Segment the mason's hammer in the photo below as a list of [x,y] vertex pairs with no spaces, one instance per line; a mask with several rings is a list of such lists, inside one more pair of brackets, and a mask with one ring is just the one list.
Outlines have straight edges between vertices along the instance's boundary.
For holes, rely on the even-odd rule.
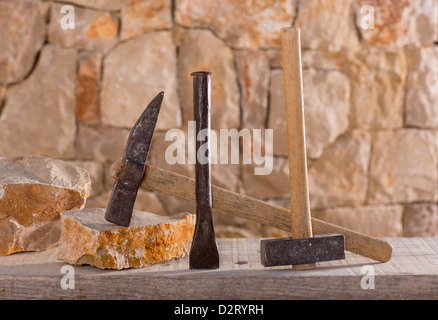
[[344,234],[324,234],[313,237],[312,231],[307,170],[304,110],[302,82],[300,36],[300,28],[290,27],[281,29],[281,38],[283,61],[283,70],[285,94],[286,119],[288,147],[291,207],[291,238],[282,238],[261,240],[261,262],[265,266],[293,265],[293,269],[315,269],[315,262],[344,259],[345,255],[344,249],[345,245]]

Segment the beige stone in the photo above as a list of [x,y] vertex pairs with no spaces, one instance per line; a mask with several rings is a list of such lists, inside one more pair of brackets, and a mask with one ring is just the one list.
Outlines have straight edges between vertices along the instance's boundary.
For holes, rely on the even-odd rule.
[[[152,192],[147,191],[141,188],[138,191],[137,197],[134,206],[134,210],[141,211],[152,212],[159,215],[168,215],[168,211],[156,194]],[[112,189],[107,190],[95,197],[90,197],[87,201],[85,208],[106,208],[109,202],[112,190]],[[181,212],[179,211],[171,211],[174,212]]]
[[368,129],[385,129],[400,128],[403,124],[403,109],[404,103],[407,68],[405,54],[401,51],[387,51],[376,49],[363,49],[358,54],[347,61],[346,69],[351,81],[351,92],[352,114],[351,120],[354,127]]
[[0,159],[0,256],[22,251],[41,251],[54,245],[60,240],[60,211],[83,208],[90,191],[90,179],[87,171],[62,161],[40,156],[26,156],[21,162]]
[[86,126],[88,125],[79,124],[78,128],[78,132],[76,140],[76,148],[77,158],[83,160],[93,160],[97,159],[100,161],[108,161],[113,162],[119,159],[124,153],[125,148],[130,131],[127,129],[108,127],[100,125]]
[[421,201],[435,201],[436,199],[438,172],[437,138],[436,133],[424,130],[408,129],[395,131],[382,131],[374,134],[372,152],[370,167],[370,178],[369,203],[403,203]]
[[348,50],[353,51],[357,49],[359,42],[355,26],[353,11],[352,0],[339,1],[333,0],[299,0],[299,9],[297,18],[294,25],[300,28],[301,32],[301,45],[303,49],[317,49],[327,51],[341,51]]
[[195,216],[186,214],[170,217],[159,216],[149,212],[134,211],[131,222],[130,227],[120,227],[105,220],[105,209],[101,208],[64,211],[61,215],[61,228],[62,232],[58,258],[70,264],[79,265],[87,264],[102,269],[112,269],[139,268],[165,261],[186,256],[190,249],[195,222]]
[[312,217],[331,223],[359,232],[372,236],[379,237],[399,237],[403,235],[402,217],[403,213],[403,206],[399,205],[395,205],[385,206],[378,205],[374,206],[344,207],[322,209],[324,210],[312,210]]
[[104,179],[103,164],[97,161],[86,161],[76,160],[74,161],[70,161],[70,163],[78,167],[86,170],[89,174],[91,182],[91,188],[89,198],[93,197],[103,192],[104,188],[103,179]]
[[[350,104],[350,87],[348,79],[343,73],[336,71],[327,71],[312,69],[305,69],[303,72],[303,90],[305,115],[307,156],[312,159],[320,157],[326,147],[335,141],[337,137],[344,133],[348,128],[349,124]],[[273,129],[274,135],[274,154],[281,155],[287,155],[288,151],[285,115],[283,74],[282,70],[274,70],[271,74],[270,97],[270,110],[268,128]]]
[[[87,0],[70,0],[67,2],[72,3],[80,6],[98,9],[105,9],[113,11],[118,11],[122,9],[128,2],[132,2],[136,0],[95,0],[91,1]],[[66,2],[63,0],[54,0],[57,2]]]
[[254,165],[246,164],[242,165],[242,178],[244,186],[245,194],[262,200],[275,197],[290,197],[289,172],[289,166],[288,159],[283,157],[273,157],[273,168],[271,173],[267,175],[254,175]]
[[8,87],[8,97],[0,117],[0,134],[2,141],[0,145],[0,155],[10,158],[21,157],[28,154],[42,154],[58,158],[74,158],[74,142],[76,130],[75,113],[75,104],[76,62],[77,56],[76,51],[46,44],[42,50],[37,66],[31,76],[22,83],[12,87]]
[[[396,1],[392,0],[356,0],[355,8],[356,14],[356,24],[363,40],[368,44],[378,46],[394,46],[414,45],[419,46],[423,44],[429,44],[436,40],[436,28],[437,24],[436,9],[436,1],[432,0],[400,0]],[[374,25],[369,18],[373,15],[374,17]],[[371,6],[371,12],[369,7],[363,6]]]
[[178,37],[180,43],[179,52],[179,82],[183,111],[183,122],[185,126],[189,120],[193,120],[193,80],[190,73],[197,71],[209,71],[213,73],[211,77],[211,127],[219,129],[223,128],[239,128],[240,124],[239,90],[234,65],[234,58],[231,49],[225,45],[225,43],[206,30],[191,30],[189,31],[181,31]]
[[121,13],[121,33],[120,35],[122,41],[136,36],[148,31],[170,28],[172,25],[171,0],[141,0],[139,1],[130,1],[134,3],[125,7],[124,7]]
[[48,36],[49,42],[65,46],[89,50],[94,50],[106,52],[116,44],[118,40],[117,34],[119,26],[118,19],[110,13],[103,11],[97,11],[78,7],[74,7],[74,13],[75,29],[63,28],[63,19],[67,13],[62,13],[61,9],[65,4],[52,4],[50,23],[48,29]]
[[121,43],[108,54],[105,59],[101,93],[101,117],[104,124],[116,127],[122,127],[131,129],[139,117],[150,102],[159,92],[164,91],[164,98],[156,127],[157,131],[181,126],[181,114],[178,94],[176,56],[176,48],[173,42],[171,32],[162,31],[145,34]]
[[0,84],[14,83],[23,80],[31,70],[35,62],[36,56],[45,40],[45,16],[48,6],[42,3],[33,3],[18,1],[0,1],[0,28],[2,31],[0,34],[0,43],[2,43],[2,49],[0,53]]
[[175,19],[177,23],[187,27],[205,27],[209,28],[235,48],[259,48],[280,47],[279,30],[283,27],[290,26],[295,15],[295,2],[291,0],[283,0],[275,1],[271,0],[259,1],[242,0],[238,1],[228,0],[212,0],[208,1],[190,0],[176,0]]
[[403,236],[408,237],[421,237],[438,236],[438,212],[436,204],[426,203],[419,203],[417,204],[412,204],[404,206],[403,217]]
[[242,128],[259,129],[264,129],[266,124],[267,117],[268,99],[269,87],[270,69],[269,58],[263,51],[240,50],[235,52],[237,68],[238,72],[241,91],[242,119]]
[[101,73],[101,69],[102,55],[97,53],[90,53],[86,52],[79,55],[79,67],[77,80],[76,99],[76,119],[89,123],[97,123],[100,119],[100,114],[99,97]]
[[431,128],[438,129],[438,78],[437,74],[438,66],[438,46],[433,47],[415,48],[408,48],[405,50],[407,57],[408,73],[406,87],[406,116],[405,121],[406,125],[424,128]]
[[310,203],[312,208],[324,208],[336,206],[346,206],[363,204],[366,200],[368,184],[368,169],[371,145],[371,137],[369,133],[357,130],[353,130],[339,137],[332,145],[325,149],[321,157],[313,162],[308,171],[309,177]]

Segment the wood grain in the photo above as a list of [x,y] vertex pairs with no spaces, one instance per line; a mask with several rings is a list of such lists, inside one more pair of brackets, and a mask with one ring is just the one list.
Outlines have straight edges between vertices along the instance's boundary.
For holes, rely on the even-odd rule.
[[[312,237],[312,232],[310,206],[308,181],[306,147],[304,109],[302,79],[301,52],[300,39],[300,29],[295,27],[291,27],[281,29],[281,39],[285,100],[285,106],[288,148],[290,191],[290,199],[293,204],[290,208],[291,212],[291,235],[293,239],[304,239]],[[309,264],[295,265],[294,269],[311,269],[315,268],[314,262]]]
[[[278,267],[264,268],[260,262],[260,239],[217,239],[221,259],[219,270],[190,270],[188,257],[182,258],[140,269],[110,270],[103,270],[88,266],[70,266],[57,259],[57,247],[45,251],[21,253],[0,257],[0,299],[173,299],[342,299],[438,299],[438,237],[433,238],[387,238],[394,246],[394,256],[388,263],[379,263],[347,251],[345,260],[323,262],[318,263],[315,270],[294,270],[288,267]],[[74,289],[62,289],[61,283],[66,275],[74,276]],[[364,289],[360,284],[374,276],[374,288]]]
[[[290,210],[273,205],[251,197],[212,185],[212,207],[215,209],[283,230],[290,232],[291,228]],[[345,240],[346,250],[378,261],[385,262],[391,258],[392,252],[392,247],[390,243],[384,240],[364,234],[313,218],[312,219],[312,229],[314,234],[340,233],[345,235]],[[145,175],[141,186],[147,189],[176,197],[182,199],[195,202],[195,180],[185,176],[147,164]],[[110,175],[117,178],[122,161],[118,160],[113,166]]]

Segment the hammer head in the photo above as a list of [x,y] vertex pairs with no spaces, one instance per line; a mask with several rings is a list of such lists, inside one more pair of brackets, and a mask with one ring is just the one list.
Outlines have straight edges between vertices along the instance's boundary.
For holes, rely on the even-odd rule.
[[137,193],[143,179],[146,167],[146,162],[153,134],[163,99],[164,93],[160,92],[150,103],[135,124],[130,133],[125,149],[120,175],[114,185],[104,218],[108,221],[125,227],[129,226]]
[[303,239],[281,238],[261,240],[261,264],[266,267],[288,265],[297,265],[306,264],[324,261],[337,260],[345,259],[345,242],[344,235],[340,234],[323,234],[308,238]]

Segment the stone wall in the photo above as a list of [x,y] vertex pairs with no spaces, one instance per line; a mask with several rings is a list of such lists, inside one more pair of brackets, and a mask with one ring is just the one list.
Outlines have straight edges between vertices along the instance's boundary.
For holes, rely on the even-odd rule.
[[[291,25],[300,26],[301,33],[308,163],[312,216],[377,236],[438,236],[438,47],[437,0],[208,0],[72,0],[66,1],[0,0],[0,156],[15,159],[30,154],[38,154],[70,161],[88,170],[92,178],[92,188],[87,207],[106,207],[113,183],[108,171],[111,164],[121,156],[131,127],[149,101],[162,89],[166,92],[149,159],[152,164],[194,177],[194,167],[190,164],[169,164],[165,158],[165,150],[173,141],[164,141],[167,130],[178,127],[186,133],[192,116],[192,71],[212,70],[212,128],[218,133],[223,129],[274,129],[273,169],[270,175],[254,175],[255,164],[212,164],[212,177],[214,184],[283,206],[288,206],[289,188],[279,29]],[[283,232],[223,213],[215,212],[215,227],[218,237],[281,236]],[[193,212],[194,205],[171,197],[140,190],[135,209],[170,215],[182,211]],[[254,146],[246,141],[240,151],[252,153]],[[75,29],[64,27],[73,21]],[[74,8],[74,20],[69,16]]]

